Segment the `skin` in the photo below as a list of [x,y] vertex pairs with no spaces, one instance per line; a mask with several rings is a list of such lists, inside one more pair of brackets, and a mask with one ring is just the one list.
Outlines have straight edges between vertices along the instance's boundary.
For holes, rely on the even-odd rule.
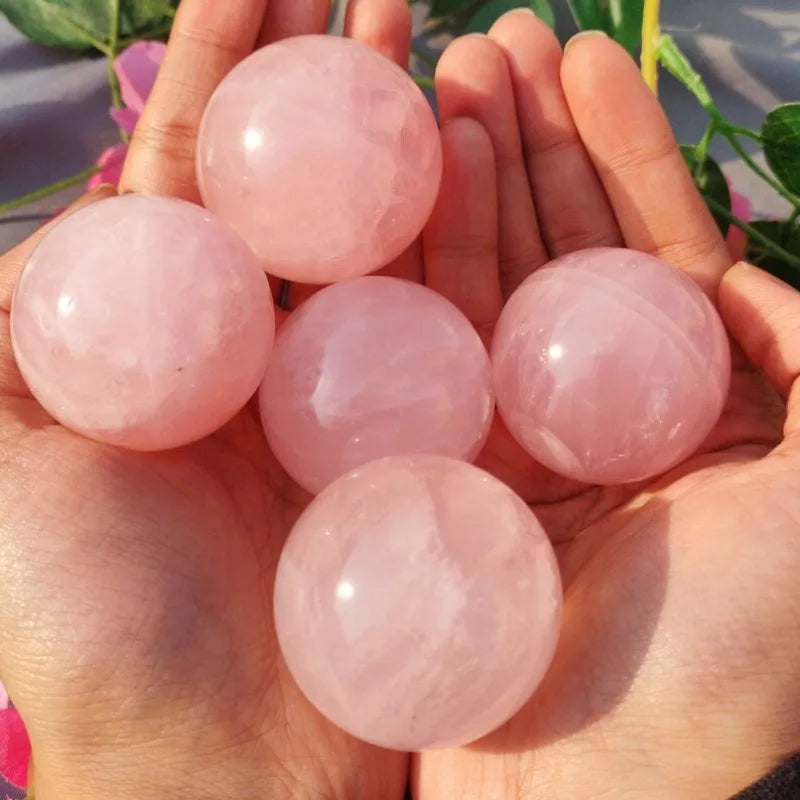
[[[727,410],[699,454],[653,484],[607,489],[575,484],[549,473],[521,452],[498,421],[480,463],[510,484],[531,504],[558,548],[566,590],[564,629],[554,664],[531,702],[504,727],[469,747],[410,756],[363,745],[326,722],[300,695],[278,655],[271,615],[271,587],[281,544],[308,498],[274,463],[251,407],[211,438],[169,454],[132,454],[87,441],[59,427],[30,397],[14,365],[9,339],[10,294],[36,237],[0,258],[0,673],[31,732],[37,800],[96,797],[139,798],[401,799],[408,775],[420,800],[727,797],[774,767],[800,744],[800,587],[800,294],[748,264],[734,265],[681,160],[667,122],[627,54],[602,36],[581,37],[563,53],[551,32],[530,14],[515,11],[498,22],[487,37],[467,36],[447,49],[436,74],[446,166],[440,200],[422,239],[388,271],[424,281],[456,303],[488,339],[505,295],[548,258],[586,246],[622,244],[656,254],[693,276],[717,303],[733,341],[735,368]],[[162,73],[134,138],[120,189],[199,199],[193,172],[193,142],[204,103],[223,75],[253,48],[283,35],[323,30],[329,0],[183,0]],[[405,64],[410,26],[405,0],[359,0],[351,4],[347,32]],[[80,204],[113,194],[106,186]]]

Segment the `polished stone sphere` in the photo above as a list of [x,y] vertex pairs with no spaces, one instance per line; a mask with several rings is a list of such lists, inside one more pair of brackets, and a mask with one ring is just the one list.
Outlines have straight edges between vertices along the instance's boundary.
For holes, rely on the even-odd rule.
[[690,277],[654,257],[626,249],[600,248],[576,252],[550,262],[525,280],[507,302],[496,328],[491,350],[498,408],[511,433],[533,458],[559,474],[587,483],[610,485],[636,481],[658,475],[693,454],[717,422],[727,397],[730,375],[730,353],[726,332],[715,308]]
[[504,484],[471,464],[435,456],[397,456],[372,462],[345,475],[322,492],[298,519],[279,560],[274,593],[275,622],[280,647],[291,674],[312,704],[331,721],[356,737],[387,748],[410,751],[467,744],[489,733],[519,710],[540,683],[552,659],[558,636],[562,601],[559,572],[551,544],[529,507]]
[[438,190],[443,165],[437,124],[426,98],[403,69],[362,43],[334,36],[301,36],[271,44],[246,58],[224,79],[209,102],[200,129],[197,150],[197,172],[204,204],[231,225],[250,245],[270,274],[294,281],[323,284],[362,275],[381,268],[403,252],[420,233],[431,212]]
[[280,329],[260,393],[261,418],[269,444],[281,464],[300,485],[315,493],[352,468],[386,455],[429,453],[467,460],[475,459],[487,437],[494,409],[490,359],[471,323],[454,305],[432,290],[410,281],[380,276],[367,276],[325,287],[296,309]]
[[97,202],[65,218],[44,237],[25,266],[13,299],[11,321],[13,349],[19,369],[33,395],[56,420],[72,430],[99,441],[137,450],[162,450],[184,445],[212,433],[233,417],[250,399],[263,376],[274,337],[274,309],[266,277],[251,251],[229,228],[204,209],[177,199],[126,195]]

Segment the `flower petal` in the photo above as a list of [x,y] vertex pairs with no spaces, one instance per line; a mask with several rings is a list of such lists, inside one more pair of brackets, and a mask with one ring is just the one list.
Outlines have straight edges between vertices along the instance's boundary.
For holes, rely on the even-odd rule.
[[101,154],[96,163],[102,168],[99,172],[92,175],[87,183],[87,189],[91,190],[102,184],[108,184],[117,185],[121,176],[122,170],[127,152],[127,145],[123,144],[118,144],[107,149]]
[[134,109],[130,108],[118,108],[112,107],[109,111],[111,117],[121,130],[131,136],[139,119],[140,113]]
[[133,44],[121,52],[118,56],[115,63],[115,69],[120,86],[123,101],[127,107],[141,114],[154,83],[167,46],[160,42],[139,41]]
[[[748,235],[733,225],[731,225],[728,230],[726,241],[730,254],[734,261],[746,260],[748,241]],[[745,222],[750,222],[752,213],[752,205],[749,198],[735,191],[731,191],[731,210],[734,215]]]
[[12,708],[0,710],[0,775],[7,781],[16,786],[23,787],[27,786],[27,779],[31,749],[30,743],[26,730],[18,712]]
[[750,221],[752,212],[752,204],[748,197],[735,191],[731,191],[731,209],[733,214],[744,221]]

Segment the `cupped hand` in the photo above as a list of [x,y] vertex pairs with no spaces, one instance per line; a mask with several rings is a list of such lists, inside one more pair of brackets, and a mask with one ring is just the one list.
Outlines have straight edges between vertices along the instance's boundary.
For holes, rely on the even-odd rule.
[[[734,370],[728,403],[716,428],[695,456],[655,481],[631,487],[596,488],[561,479],[530,460],[511,439],[499,419],[479,463],[507,481],[532,505],[558,549],[566,591],[563,631],[553,666],[533,699],[506,726],[467,748],[425,753],[413,759],[414,796],[420,800],[640,798],[726,798],[769,771],[800,746],[800,587],[800,294],[752,266],[734,265],[718,230],[691,181],[665,117],[627,53],[602,35],[582,36],[563,52],[548,28],[527,12],[513,12],[499,21],[486,37],[465,37],[448,48],[436,72],[445,150],[445,180],[441,200],[424,238],[427,282],[457,303],[476,324],[491,331],[503,297],[549,258],[590,246],[626,246],[657,255],[692,276],[718,304],[733,344]],[[451,237],[454,217],[466,221],[462,235]]]
[[[326,722],[299,693],[280,660],[272,620],[272,585],[279,549],[307,497],[287,479],[271,457],[255,414],[248,408],[218,433],[192,446],[161,454],[134,454],[88,441],[56,425],[33,400],[16,370],[9,342],[9,309],[14,284],[35,239],[1,258],[0,272],[0,674],[26,724],[32,741],[36,800],[73,800],[98,797],[138,800],[143,797],[208,799],[402,798],[408,773],[407,756],[364,745]],[[177,196],[197,202],[193,155],[197,126],[210,93],[228,70],[258,45],[293,34],[325,31],[330,0],[183,0],[161,73],[132,142],[120,190]],[[357,0],[350,4],[347,32],[402,60],[408,54],[410,23],[405,0]],[[80,204],[114,193],[106,186]]]

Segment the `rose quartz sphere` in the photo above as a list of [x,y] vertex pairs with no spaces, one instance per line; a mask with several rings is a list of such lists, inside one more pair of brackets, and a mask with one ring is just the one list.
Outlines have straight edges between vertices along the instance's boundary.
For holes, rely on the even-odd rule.
[[204,204],[224,219],[250,244],[269,273],[289,280],[324,284],[362,275],[387,264],[409,246],[422,229],[432,210],[441,176],[442,157],[437,125],[429,104],[409,76],[400,67],[360,42],[332,36],[302,36],[272,44],[254,53],[232,70],[213,95],[201,124],[197,152],[197,170]]
[[281,328],[260,392],[261,417],[269,444],[281,464],[299,484],[314,494],[351,469],[383,456],[420,453],[432,453],[470,461],[477,456],[487,437],[494,409],[489,356],[466,316],[436,292],[412,282],[389,277],[367,276],[326,287],[302,304]]
[[394,456],[370,463],[340,478],[316,498],[298,520],[285,545],[277,570],[273,604],[278,638],[287,665],[299,687],[322,714],[352,735],[383,747],[408,751],[467,744],[494,730],[520,709],[542,680],[555,650],[561,613],[561,587],[557,563],[548,538],[527,505],[500,481],[470,464],[436,456]]
[[613,485],[652,477],[681,462],[695,451],[718,420],[727,396],[730,374],[729,344],[723,325],[712,304],[690,278],[656,258],[628,249],[603,248],[580,251],[554,260],[528,278],[509,299],[497,325],[491,351],[498,408],[511,433],[534,458],[557,473],[586,483]]
[[103,442],[138,450],[159,450],[180,446],[208,435],[230,420],[251,397],[263,375],[274,336],[274,313],[266,276],[252,253],[240,239],[210,213],[193,204],[173,199],[127,195],[97,202],[63,219],[38,245],[24,269],[13,299],[11,326],[13,347],[19,369],[34,396],[55,419],[74,431]]

